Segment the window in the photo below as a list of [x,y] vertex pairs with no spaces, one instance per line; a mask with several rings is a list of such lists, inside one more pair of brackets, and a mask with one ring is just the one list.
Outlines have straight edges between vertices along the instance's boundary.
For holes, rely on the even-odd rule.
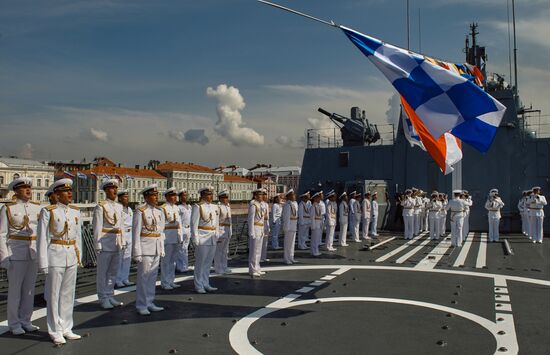
[[13,176],[13,180],[17,179],[21,176],[17,173],[15,173]]
[[0,176],[0,185],[4,185],[4,176]]
[[49,179],[45,179],[45,187],[49,187],[50,183],[49,185]]
[[37,187],[41,187],[42,185],[41,186],[42,181],[39,177],[37,180]]
[[37,193],[36,197],[37,195],[37,201],[41,201],[41,194],[39,193]]

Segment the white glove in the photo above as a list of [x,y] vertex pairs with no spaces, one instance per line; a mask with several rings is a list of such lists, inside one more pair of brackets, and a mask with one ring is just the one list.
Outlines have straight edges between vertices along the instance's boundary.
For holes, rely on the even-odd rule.
[[164,258],[165,256],[165,252],[161,252],[160,255],[161,258]]
[[134,259],[135,262],[140,263],[142,262],[142,257],[140,256],[135,256]]
[[40,272],[43,274],[47,275],[48,273],[48,269],[50,268],[46,267],[43,267],[45,268],[40,268]]
[[100,254],[102,250],[100,249],[96,249],[96,254],[99,255]]

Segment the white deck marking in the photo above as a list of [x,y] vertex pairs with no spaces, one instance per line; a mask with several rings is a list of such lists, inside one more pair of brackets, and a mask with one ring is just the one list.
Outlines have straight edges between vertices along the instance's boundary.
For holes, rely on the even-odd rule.
[[467,238],[463,245],[457,258],[453,264],[453,267],[458,267],[463,266],[467,257],[469,251],[472,245],[472,244],[474,237],[474,233],[472,232],[470,233],[469,233]]
[[487,233],[482,233],[481,236],[480,246],[478,252],[476,263],[476,268],[482,268],[486,266],[486,262],[487,244]]
[[495,293],[501,293],[506,294],[508,293],[508,289],[505,287],[495,287]]
[[310,282],[309,286],[312,286],[316,287],[321,285],[325,283],[327,281],[315,281],[311,283]]
[[301,293],[307,293],[313,290],[315,288],[313,287],[303,287],[297,290],[296,291],[296,292]]
[[418,252],[427,245],[431,241],[429,237],[429,236],[417,246],[407,253],[396,260],[397,265],[398,264],[401,264],[406,261],[411,257]]
[[415,268],[420,269],[433,269],[439,262],[443,257],[447,251],[451,246],[451,242],[450,238],[444,238],[430,253],[415,266]]
[[[517,354],[519,351],[519,345],[517,339],[517,335],[515,330],[514,319],[512,313],[500,313],[503,311],[512,311],[510,302],[503,304],[499,302],[510,301],[510,297],[507,293],[508,290],[506,278],[499,276],[494,278],[495,290],[495,306],[501,304],[501,307],[495,307],[496,311],[495,318],[496,324],[499,329],[497,333],[502,347],[507,349],[506,353]],[[503,351],[499,352],[503,354]],[[506,293],[503,292],[505,289]]]
[[510,296],[508,295],[496,294],[495,297],[495,301],[498,302],[510,302]]
[[497,303],[495,303],[495,310],[498,311],[502,312],[503,311],[512,312],[512,308],[511,304],[507,303],[501,303],[497,301]]
[[330,275],[326,275],[328,276],[325,276],[321,278],[320,279],[320,280],[329,281],[335,278],[337,276]]
[[392,240],[396,239],[396,237],[392,237],[390,238],[389,238],[381,242],[369,247],[369,250],[372,250],[387,243],[392,241]]
[[425,233],[422,233],[416,237],[406,242],[406,243],[399,247],[391,251],[375,260],[377,262],[382,262],[399,253],[407,248],[422,237],[427,234],[427,232],[423,232]]

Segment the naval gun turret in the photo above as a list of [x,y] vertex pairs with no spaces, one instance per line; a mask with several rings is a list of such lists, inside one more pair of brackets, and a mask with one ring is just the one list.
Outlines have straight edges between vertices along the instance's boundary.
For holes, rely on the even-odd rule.
[[361,111],[358,107],[351,107],[351,119],[335,113],[331,113],[321,108],[318,109],[319,112],[327,116],[340,130],[344,146],[361,146],[373,144],[380,139],[380,135],[377,126],[369,123],[366,118],[365,111]]

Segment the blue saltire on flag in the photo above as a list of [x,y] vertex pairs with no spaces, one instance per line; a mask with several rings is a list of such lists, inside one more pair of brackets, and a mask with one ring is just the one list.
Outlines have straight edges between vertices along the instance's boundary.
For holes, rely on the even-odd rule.
[[78,171],[77,173],[77,177],[83,179],[87,180],[87,175],[83,173]]
[[341,26],[345,34],[374,65],[384,74],[394,87],[422,121],[429,132],[435,140],[439,139],[442,135],[450,131],[453,135],[482,152],[487,152],[493,140],[506,108],[477,85],[459,74],[441,67],[425,56],[391,45],[348,28]]
[[63,171],[63,174],[71,178],[73,178],[76,176],[66,171]]

